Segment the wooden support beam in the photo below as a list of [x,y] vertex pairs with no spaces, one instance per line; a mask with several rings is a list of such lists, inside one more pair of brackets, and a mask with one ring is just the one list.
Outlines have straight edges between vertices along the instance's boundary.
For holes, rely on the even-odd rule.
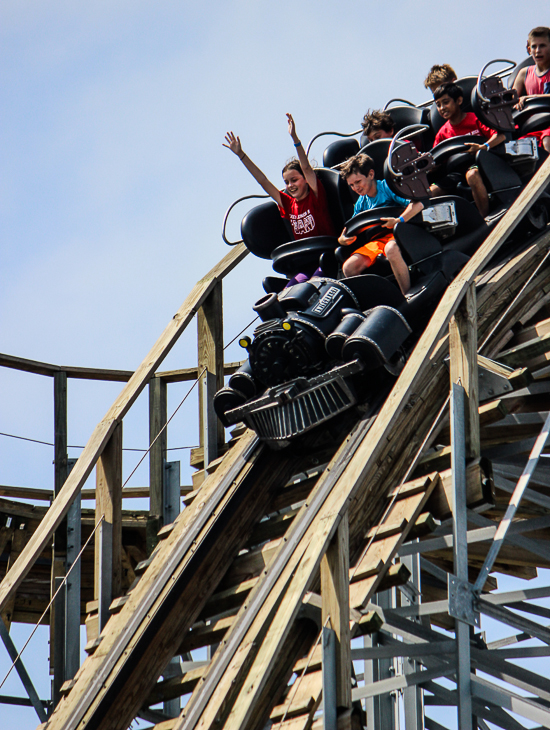
[[480,453],[479,418],[478,375],[477,342],[477,312],[475,284],[471,284],[468,288],[463,300],[451,319],[449,326],[449,341],[451,382],[461,384],[465,391],[466,427],[466,459],[471,460],[479,459]]
[[347,512],[340,522],[335,535],[322,559],[321,566],[322,624],[334,629],[336,641],[336,699],[338,708],[351,708],[351,675],[349,585],[349,526]]
[[220,280],[232,270],[249,252],[243,244],[239,244],[232,249],[210,272],[197,283],[136,371],[118,396],[105,416],[95,428],[77,462],[58,496],[48,511],[39,528],[34,534],[16,563],[4,578],[0,586],[0,611],[23,580],[52,537],[53,533],[64,517],[70,505],[90,474],[111,435],[145,387],[206,298]]
[[[114,431],[97,463],[96,476],[96,501],[95,516],[96,524],[104,514],[106,524],[111,526],[112,536],[112,551],[109,561],[111,565],[111,595],[104,598],[110,604],[112,599],[120,595],[121,587],[122,553],[122,446],[123,442],[122,433],[122,422]],[[95,536],[94,598],[99,600],[100,590],[100,555],[101,549],[99,529]]]
[[153,378],[149,384],[149,443],[152,444],[149,454],[150,476],[150,515],[161,519],[164,509],[164,496],[163,492],[164,480],[164,466],[166,458],[167,440],[167,431],[165,427],[167,422],[167,387],[166,382],[158,378]]
[[[215,392],[224,385],[223,367],[223,304],[222,285],[221,280],[213,289],[205,300],[198,312],[197,317],[198,345],[198,367],[199,375],[205,369],[214,376],[214,386]],[[205,377],[201,376],[199,380],[199,430],[200,446],[204,447],[205,420],[208,416],[208,409],[203,408],[204,397]],[[215,416],[210,418],[209,426],[216,431],[215,445],[220,445],[224,443],[224,429],[220,421]]]

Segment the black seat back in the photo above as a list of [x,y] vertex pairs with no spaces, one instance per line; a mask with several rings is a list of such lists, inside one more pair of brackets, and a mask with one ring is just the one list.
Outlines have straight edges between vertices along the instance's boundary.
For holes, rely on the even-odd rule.
[[339,175],[338,178],[338,189],[339,199],[344,221],[348,220],[353,216],[354,206],[359,196],[354,192],[353,192],[345,180]]
[[260,258],[271,259],[271,254],[274,249],[286,242],[293,241],[293,237],[280,215],[276,202],[270,201],[253,208],[243,218],[241,224],[241,236],[249,251]]
[[[469,112],[473,111],[471,103],[471,94],[477,83],[477,76],[471,76],[460,79],[455,83],[460,86],[463,92],[463,101],[460,108],[465,112]],[[445,121],[438,112],[435,101],[430,108],[430,124],[435,135],[443,125]]]
[[488,191],[494,199],[498,199],[504,205],[508,207],[516,198],[521,190],[522,186],[521,179],[504,158],[485,150],[481,150],[476,155],[476,160],[482,177]]
[[384,165],[392,140],[390,139],[381,139],[373,142],[368,142],[365,146],[361,148],[360,152],[368,155],[374,160],[375,179],[384,179]]
[[356,138],[341,138],[339,139],[329,145],[325,150],[323,154],[323,166],[326,168],[331,168],[342,163],[347,159],[356,155],[359,151],[359,144]]
[[[394,129],[395,133],[408,126],[419,124],[430,126],[430,109],[404,105],[400,106],[390,107],[387,111],[394,123]],[[433,144],[434,135],[430,128],[420,134],[414,136],[412,140],[417,148],[421,151],[426,151],[430,149]]]
[[[341,181],[339,173],[334,170],[322,168],[317,168],[315,171],[319,179],[323,185],[326,193],[329,211],[336,235],[339,235],[344,226],[344,222],[348,217],[347,212],[348,208],[344,208],[340,195]],[[344,183],[347,188],[348,186]]]
[[512,88],[519,71],[532,65],[534,65],[534,61],[531,56],[529,56],[516,66],[510,75],[507,80],[507,84],[508,88]]

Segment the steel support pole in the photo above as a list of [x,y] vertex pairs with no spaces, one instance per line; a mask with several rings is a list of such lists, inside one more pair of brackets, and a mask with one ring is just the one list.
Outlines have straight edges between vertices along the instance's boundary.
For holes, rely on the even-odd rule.
[[[367,730],[377,730],[380,726],[379,713],[379,702],[377,696],[370,696],[364,700],[367,723]],[[366,686],[370,685],[379,680],[378,667],[378,659],[365,660],[364,665],[364,682]],[[375,648],[376,642],[372,634],[364,635],[364,640],[363,644],[366,649]]]
[[336,671],[336,638],[334,630],[327,627],[323,627],[322,632],[322,671],[323,689],[322,693],[323,699],[323,726],[324,730],[337,730],[337,694]]
[[52,703],[55,708],[60,698],[60,690],[65,680],[65,643],[64,639],[65,631],[65,585],[63,576],[55,576],[53,584],[53,589],[55,596],[53,618],[54,622],[53,629],[53,647],[49,648],[53,655],[53,659],[54,671],[52,683]]
[[[396,724],[396,696],[395,691],[391,690],[379,696],[378,700],[379,706],[379,724],[376,730],[395,730]],[[378,677],[379,681],[395,678],[395,665],[393,659],[392,658],[378,660]],[[383,609],[390,609],[394,607],[395,603],[393,599],[393,590],[391,589],[377,593],[377,599],[376,603]]]
[[179,461],[164,463],[164,478],[163,521],[164,525],[170,524],[174,522],[181,510],[181,489],[180,485],[181,481],[181,466]]
[[[423,689],[419,686],[405,687],[403,692],[405,721],[405,730],[423,730]],[[420,589],[420,554],[410,555],[401,559],[401,562],[406,565],[412,575],[409,582],[412,590],[403,595],[402,602],[404,599],[405,605],[415,605],[419,603]],[[404,674],[413,674],[419,670],[419,665],[413,658],[403,657],[403,670]]]
[[[164,462],[163,497],[163,524],[165,525],[173,523],[179,514],[181,505],[181,491],[180,462]],[[178,717],[181,710],[181,699],[178,697],[171,700],[168,700],[163,703],[163,713],[169,717]],[[163,674],[163,679],[168,679],[175,676],[181,676],[180,657],[173,657]]]
[[[453,527],[453,547],[454,573],[459,582],[468,583],[467,517],[466,496],[466,452],[465,423],[465,396],[463,387],[456,383],[451,383],[451,458],[453,495],[454,499],[452,519]],[[457,646],[457,655],[458,725],[461,730],[472,730],[472,705],[470,675],[471,671],[470,648],[470,628],[469,624],[455,617],[455,630]]]
[[67,574],[74,564],[66,584],[65,603],[65,680],[73,678],[78,670],[80,663],[80,636],[81,614],[81,564],[74,565],[81,548],[81,498],[80,493],[71,505],[67,514],[67,547],[66,568]]

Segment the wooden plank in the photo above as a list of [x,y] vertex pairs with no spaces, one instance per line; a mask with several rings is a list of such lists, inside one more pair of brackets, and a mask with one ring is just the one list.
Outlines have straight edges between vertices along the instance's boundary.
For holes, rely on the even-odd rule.
[[321,579],[322,619],[323,626],[329,626],[335,632],[336,654],[336,701],[337,707],[351,708],[351,664],[349,618],[349,533],[347,516],[343,516],[335,535],[321,561],[320,570]]
[[[515,365],[524,364],[542,355],[547,355],[550,351],[550,332],[517,345],[511,348],[500,352],[498,357],[501,362],[508,365]],[[548,356],[544,359],[549,359]]]
[[148,354],[116,399],[106,415],[94,430],[72,471],[38,529],[34,534],[14,566],[3,579],[0,585],[0,611],[20,584],[46,545],[93,469],[98,458],[117,425],[121,421],[194,316],[196,311],[219,280],[229,273],[248,253],[244,243],[236,246],[202,279],[197,283]]
[[[53,490],[7,485],[0,485],[0,497],[7,497],[19,499],[27,499],[35,501],[43,501],[50,502],[54,499],[54,494]],[[122,499],[148,498],[150,494],[150,487],[126,487],[122,492]],[[82,489],[81,494],[82,500],[96,500],[96,490],[95,489]],[[188,485],[181,485],[181,495],[184,496],[188,494],[192,491],[192,487]]]
[[535,324],[528,327],[524,327],[521,331],[516,332],[510,343],[512,347],[522,344],[534,339],[550,333],[550,318],[548,318],[538,322]]
[[234,624],[236,611],[233,611],[230,616],[214,617],[206,623],[202,622],[193,625],[187,635],[186,635],[175,653],[179,655],[204,647],[219,643],[223,638],[228,630]]
[[259,574],[267,568],[275,556],[281,543],[281,539],[276,539],[237,557],[232,564],[220,585],[224,589],[229,586],[256,578]]
[[[75,366],[61,366],[0,353],[0,366],[27,372],[53,377],[55,373],[61,371],[65,372],[68,378],[110,382],[128,382],[132,376],[134,371],[100,368],[95,368]],[[191,367],[182,369],[158,372],[154,377],[162,378],[167,383],[183,382],[196,380],[199,371],[197,367]],[[224,375],[231,375],[242,365],[242,361],[224,364]]]
[[[171,383],[187,381],[193,381],[197,379],[200,369],[196,367],[167,371],[162,371],[155,374],[155,377],[161,377],[166,383]],[[230,375],[232,374],[241,367],[244,361],[225,363],[223,367],[224,375]]]
[[[467,504],[470,509],[478,508],[484,504],[490,505],[493,500],[493,493],[494,487],[491,474],[484,469],[489,469],[489,465],[484,461],[467,465],[466,474],[466,494]],[[452,485],[452,473],[450,468],[440,472],[440,482],[431,495],[426,506],[430,513],[440,520],[447,519],[452,513],[453,496]]]
[[42,489],[4,485],[0,485],[0,497],[7,497],[25,499],[40,501],[51,501],[54,496],[53,490]]
[[[200,374],[204,369],[215,376],[215,392],[224,386],[223,367],[223,308],[222,285],[220,281],[205,299],[197,314],[198,352],[198,369]],[[204,385],[204,377],[199,378],[199,433],[200,445],[204,447],[204,421],[205,415],[202,407],[204,395],[203,391]],[[224,428],[219,419],[214,416],[215,422],[210,425],[216,429],[217,435],[216,442],[219,446],[224,443]]]
[[153,690],[149,694],[144,704],[147,707],[168,700],[173,699],[192,692],[195,687],[202,677],[207,669],[207,664],[184,673],[182,676],[178,676],[156,683]]
[[477,311],[475,285],[471,283],[462,302],[451,319],[449,326],[450,372],[451,383],[460,383],[464,389],[465,395],[465,421],[466,455],[467,460],[476,460],[480,455],[479,414],[479,397],[478,392],[479,388],[477,346]]
[[[113,598],[119,596],[121,591],[122,549],[122,447],[123,443],[122,430],[122,423],[119,423],[97,462],[96,475],[96,498],[95,517],[96,525],[103,515],[106,524],[110,525],[112,531],[111,572],[111,584],[112,594],[108,599],[110,603]],[[94,589],[94,598],[99,598],[100,590],[99,586],[100,576],[100,555],[101,551],[100,534],[98,529],[95,534]]]

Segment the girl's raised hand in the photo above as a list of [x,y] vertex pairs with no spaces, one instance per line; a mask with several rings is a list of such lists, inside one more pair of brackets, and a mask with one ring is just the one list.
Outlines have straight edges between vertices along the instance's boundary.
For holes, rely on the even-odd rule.
[[295,123],[291,114],[287,113],[286,115],[288,120],[288,129],[289,133],[293,139],[297,139]]
[[225,139],[227,144],[222,143],[222,146],[226,147],[239,157],[241,157],[242,153],[242,149],[239,137],[234,135],[232,131],[225,134]]

